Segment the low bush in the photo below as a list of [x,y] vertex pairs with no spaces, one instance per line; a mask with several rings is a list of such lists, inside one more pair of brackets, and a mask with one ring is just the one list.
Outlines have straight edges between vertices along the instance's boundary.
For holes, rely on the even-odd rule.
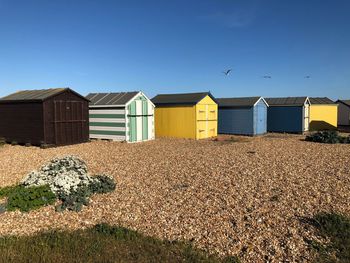
[[89,187],[92,193],[96,193],[101,194],[111,192],[115,190],[116,186],[116,184],[113,178],[107,175],[97,175],[92,178],[94,179],[89,185]]
[[346,137],[340,136],[338,132],[336,131],[320,131],[306,136],[305,140],[308,141],[322,143],[334,144],[339,143],[350,143],[350,137]]
[[26,188],[22,186],[18,186],[7,192],[7,197],[8,197],[6,205],[6,210],[11,211],[18,209],[19,210],[25,212],[35,209],[39,208],[46,205],[52,204],[55,202],[56,198],[55,194],[51,191],[49,186],[45,185],[45,186],[32,187]]
[[64,192],[58,193],[58,198],[61,202],[61,204],[60,204],[55,208],[57,212],[61,212],[67,209],[67,210],[79,212],[80,212],[85,204],[86,207],[89,203],[89,197],[93,194],[90,190],[90,188],[86,186],[82,186],[75,190],[73,190],[68,194]]
[[15,191],[22,186],[18,185],[14,185],[16,186],[8,186],[1,188],[0,189],[0,198],[7,197],[10,193]]
[[75,189],[72,189],[68,194],[63,191],[58,193],[58,199],[62,201],[61,205],[56,206],[56,211],[64,211],[65,209],[78,212],[82,209],[84,205],[87,206],[89,202],[89,197],[93,194],[101,194],[110,192],[115,190],[116,184],[113,178],[109,176],[105,175],[99,175],[93,176],[88,186],[84,185],[79,186]]
[[107,175],[102,175],[90,176],[87,172],[87,165],[80,159],[73,156],[68,156],[61,158],[55,158],[46,165],[42,166],[38,171],[34,171],[30,173],[23,179],[21,184],[19,185],[0,188],[0,198],[7,197],[7,203],[2,205],[0,209],[0,213],[4,210],[3,207],[10,211],[18,209],[25,212],[38,208],[45,205],[52,204],[58,199],[62,202],[56,206],[56,211],[72,210],[77,212],[81,211],[84,205],[88,205],[90,196],[96,193],[99,194],[107,193],[115,190],[116,184],[113,178]]

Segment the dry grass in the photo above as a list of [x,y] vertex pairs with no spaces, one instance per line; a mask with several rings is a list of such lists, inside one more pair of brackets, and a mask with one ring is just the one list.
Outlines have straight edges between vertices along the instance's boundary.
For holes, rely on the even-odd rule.
[[349,145],[326,145],[301,141],[303,136],[296,135],[288,136],[278,135],[274,138],[270,136],[266,137],[249,138],[249,141],[238,143],[224,143],[210,140],[200,141],[169,139],[164,139],[138,144],[130,144],[98,141],[91,143],[43,150],[38,148],[6,145],[0,148],[0,186],[15,184],[28,172],[54,157],[69,154],[75,154],[86,160],[92,173],[105,173],[113,175],[117,182],[117,190],[113,193],[92,197],[91,205],[79,213],[72,212],[56,213],[53,207],[47,207],[25,214],[18,212],[7,212],[0,215],[0,234],[28,234],[53,228],[68,229],[76,229],[85,228],[101,222],[125,226],[162,239],[192,241],[196,246],[221,255],[237,255],[245,262],[278,262],[282,261],[299,262],[310,261],[311,250],[305,240],[317,238],[315,231],[300,219],[305,217],[309,218],[322,211],[332,211],[350,215],[350,149]]

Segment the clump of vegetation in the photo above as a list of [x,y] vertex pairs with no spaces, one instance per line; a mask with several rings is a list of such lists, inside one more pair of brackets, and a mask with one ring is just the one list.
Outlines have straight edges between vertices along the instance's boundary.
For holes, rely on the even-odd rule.
[[84,206],[88,205],[90,196],[96,193],[101,194],[107,193],[115,190],[116,184],[113,178],[107,175],[89,176],[85,162],[78,158],[73,156],[66,156],[62,158],[55,158],[38,170],[30,173],[24,178],[19,186],[13,186],[0,189],[0,197],[7,196],[7,202],[6,209],[11,211],[17,209],[25,212],[39,207],[44,205],[51,204],[57,199],[62,202],[56,206],[56,211],[71,210],[79,212]]
[[89,184],[89,189],[90,189],[92,193],[96,193],[101,194],[111,192],[115,190],[116,186],[116,185],[113,178],[107,175],[105,175],[101,174],[103,175],[98,175],[94,176],[94,180]]
[[308,141],[322,143],[334,144],[339,143],[350,143],[350,137],[348,137],[340,136],[338,132],[336,131],[320,131],[306,136],[305,140]]
[[25,187],[21,185],[16,185],[18,186],[7,187],[0,189],[0,197],[7,197],[6,203],[1,206],[3,208],[0,210],[4,211],[5,209],[9,211],[13,211],[17,209],[23,212],[27,212],[34,209],[40,208],[40,207],[52,204],[55,202],[56,198],[55,194],[53,193],[48,185],[41,186],[37,186],[25,188]]
[[63,231],[65,232],[54,231],[41,233],[34,236],[16,237],[0,237],[0,248],[1,260],[5,262],[142,262],[175,262],[228,263],[240,263],[237,257],[220,258],[213,255],[209,255],[205,252],[195,248],[190,243],[162,240],[144,235],[135,231],[122,227],[100,224],[85,230],[80,230],[73,232]]
[[55,194],[51,191],[50,187],[46,185],[42,186],[38,186],[30,187],[26,188],[22,186],[17,187],[16,190],[9,193],[7,202],[6,207],[7,211],[12,211],[17,209],[24,212],[27,212],[34,209],[40,208],[40,207],[52,204],[55,202],[56,198]]
[[318,257],[316,258],[316,262],[329,262],[346,263],[350,262],[350,218],[343,215],[332,213],[320,213],[315,216],[313,220],[313,224],[317,229],[320,235],[330,241],[328,245],[323,245],[316,242],[311,242],[312,247],[318,252]]

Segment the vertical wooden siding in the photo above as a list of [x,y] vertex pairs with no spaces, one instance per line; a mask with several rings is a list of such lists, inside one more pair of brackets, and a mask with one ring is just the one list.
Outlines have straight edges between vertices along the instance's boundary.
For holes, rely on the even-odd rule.
[[88,141],[89,137],[88,129],[89,125],[88,112],[88,101],[73,93],[68,90],[44,101],[43,103],[44,115],[44,124],[45,144],[66,145],[80,143]]
[[268,132],[282,132],[299,133],[303,133],[303,123],[304,119],[303,112],[303,106],[268,106],[267,127]]
[[342,125],[345,126],[350,125],[350,107],[346,105],[342,104],[344,103],[339,102],[338,111],[338,125]]
[[254,134],[254,111],[252,107],[248,107],[246,108],[219,108],[219,118],[218,123],[219,129],[219,133],[224,134],[252,135]]
[[19,143],[30,143],[34,145],[40,145],[44,140],[44,134],[43,107],[42,103],[38,102],[35,103],[31,102],[26,103],[8,103],[0,104],[0,137],[4,138],[9,142],[15,141]]

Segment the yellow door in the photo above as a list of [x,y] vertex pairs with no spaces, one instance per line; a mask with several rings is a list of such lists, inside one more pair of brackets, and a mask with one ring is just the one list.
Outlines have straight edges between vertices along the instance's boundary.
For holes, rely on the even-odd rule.
[[218,108],[217,105],[208,105],[208,120],[217,120],[217,113],[218,115],[217,108]]
[[197,120],[207,120],[208,114],[208,105],[201,104],[203,105],[198,104],[196,107],[197,113]]
[[208,121],[208,137],[216,137],[217,135],[217,121],[215,120],[211,121]]
[[197,121],[197,131],[198,139],[203,139],[208,137],[208,121],[204,120],[200,121]]

